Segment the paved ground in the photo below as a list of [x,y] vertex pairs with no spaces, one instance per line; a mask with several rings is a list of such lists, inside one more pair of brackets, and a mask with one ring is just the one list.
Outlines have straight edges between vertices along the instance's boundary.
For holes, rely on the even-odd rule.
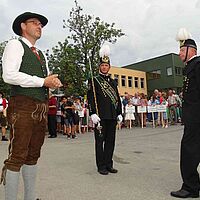
[[[42,151],[42,155],[39,161],[38,175],[37,180],[37,196],[44,200],[169,200],[174,199],[169,194],[171,190],[179,189],[181,182],[179,170],[179,154],[180,140],[182,135],[183,127],[178,125],[172,126],[166,129],[160,128],[154,128],[148,127],[144,129],[139,128],[125,129],[117,131],[116,145],[114,158],[115,166],[119,171],[119,173],[106,176],[99,175],[96,171],[94,149],[94,141],[93,134],[89,133],[78,135],[78,139],[72,140],[68,140],[62,135],[55,139],[46,138]],[[7,143],[0,142],[0,163],[3,163],[7,153]],[[22,180],[20,180],[19,195],[19,200],[22,200],[23,193]],[[0,199],[3,200],[4,192],[2,185],[0,188]]]

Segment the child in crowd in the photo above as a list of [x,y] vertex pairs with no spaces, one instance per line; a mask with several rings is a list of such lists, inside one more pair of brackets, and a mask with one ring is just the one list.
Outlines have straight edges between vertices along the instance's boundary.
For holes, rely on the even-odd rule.
[[[152,101],[147,103],[149,104],[150,103],[152,105],[150,106],[155,106],[160,104],[160,101],[157,99],[155,94],[154,93],[151,99],[151,100]],[[158,112],[153,112],[153,125],[155,128],[158,124]]]
[[165,92],[163,92],[162,95],[163,100],[162,101],[161,105],[165,105],[166,107],[166,112],[162,112],[163,121],[162,126],[164,128],[168,128],[168,117],[167,113],[168,105],[167,96]]
[[83,135],[86,131],[87,125],[87,108],[86,108],[84,103],[83,102],[81,103],[82,109],[80,113],[80,120],[81,128],[81,132]]
[[131,128],[134,120],[135,120],[135,115],[134,117],[135,110],[135,108],[129,99],[128,102],[128,103],[125,107],[125,123],[127,127]]

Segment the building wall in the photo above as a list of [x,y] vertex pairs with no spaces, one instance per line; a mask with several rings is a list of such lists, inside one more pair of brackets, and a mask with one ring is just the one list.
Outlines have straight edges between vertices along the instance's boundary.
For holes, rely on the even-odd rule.
[[[127,69],[119,67],[113,67],[113,65],[110,69],[109,74],[112,76],[110,77],[116,80],[116,76],[118,76],[118,87],[120,95],[124,95],[125,92],[127,92],[132,95],[133,95],[137,92],[147,94],[147,88],[146,73],[141,71],[129,69]],[[137,79],[138,77],[138,84],[139,85],[135,84],[135,78]],[[132,79],[132,87],[131,84],[131,77]],[[124,78],[125,76],[125,80]],[[143,81],[143,85],[142,83]],[[124,84],[126,85],[123,85]]]
[[[154,89],[167,90],[168,88],[172,88],[178,91],[180,91],[183,83],[183,77],[182,72],[184,65],[177,54],[172,53],[150,59],[140,62],[131,64],[122,68],[137,70],[145,71],[147,76],[147,82],[148,90],[147,88],[149,95]],[[180,70],[180,74],[177,74],[177,70]]]

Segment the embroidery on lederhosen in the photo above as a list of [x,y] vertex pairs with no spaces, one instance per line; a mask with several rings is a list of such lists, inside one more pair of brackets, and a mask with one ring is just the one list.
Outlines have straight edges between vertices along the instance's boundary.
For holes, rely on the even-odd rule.
[[118,105],[118,97],[116,92],[112,86],[104,79],[102,77],[98,76],[99,77],[94,77],[98,84],[99,84],[104,95],[106,97],[108,96],[111,100],[111,101],[115,108],[116,109]]
[[42,119],[47,120],[47,105],[44,103],[39,103],[41,104],[36,104],[36,108],[32,113],[31,115],[32,119],[37,120],[39,120],[40,123],[42,120]]

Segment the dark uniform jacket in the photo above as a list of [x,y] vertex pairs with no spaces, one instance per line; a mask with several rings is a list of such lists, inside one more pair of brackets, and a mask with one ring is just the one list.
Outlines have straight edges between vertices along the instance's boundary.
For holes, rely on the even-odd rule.
[[117,83],[113,79],[108,76],[102,75],[100,73],[100,75],[93,78],[95,87],[97,104],[98,108],[98,113],[97,113],[95,103],[92,81],[93,80],[89,79],[88,84],[88,91],[87,95],[90,115],[92,114],[99,114],[100,119],[112,119],[116,120],[118,115],[120,115],[122,112],[121,100],[120,99],[117,87]]
[[184,69],[184,75],[183,94],[183,122],[186,123],[200,123],[200,57],[194,57],[187,63]]

